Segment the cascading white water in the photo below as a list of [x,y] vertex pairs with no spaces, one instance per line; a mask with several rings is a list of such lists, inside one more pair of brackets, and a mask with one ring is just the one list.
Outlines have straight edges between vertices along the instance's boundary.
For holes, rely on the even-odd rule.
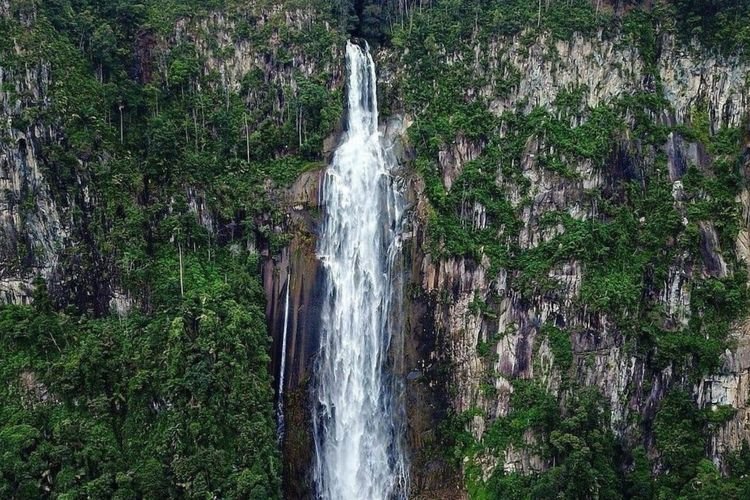
[[388,368],[389,348],[400,313],[400,281],[396,267],[400,243],[400,229],[403,200],[398,183],[391,171],[394,167],[382,145],[378,125],[375,67],[368,50],[348,42],[346,49],[348,76],[348,118],[346,134],[326,173],[322,194],[325,216],[318,251],[325,273],[325,298],[321,318],[321,348],[316,362],[315,379],[316,402],[313,417],[315,448],[315,480],[318,498],[334,500],[405,498],[407,486],[406,462],[403,447],[401,387]]
[[284,318],[282,338],[281,356],[281,360],[279,376],[279,383],[277,407],[277,440],[282,443],[285,429],[284,410],[284,402],[283,395],[285,379],[286,356],[289,313],[289,300],[291,284],[291,274],[288,274],[287,279],[285,301]]

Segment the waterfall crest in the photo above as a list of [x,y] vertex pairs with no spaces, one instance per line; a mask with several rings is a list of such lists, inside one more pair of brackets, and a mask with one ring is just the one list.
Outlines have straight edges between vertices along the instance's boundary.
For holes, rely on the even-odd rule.
[[325,272],[325,297],[321,317],[321,347],[315,365],[313,417],[315,449],[315,480],[318,498],[334,500],[405,498],[408,478],[403,444],[401,383],[390,373],[388,356],[400,316],[401,283],[398,266],[401,241],[401,224],[404,201],[399,182],[392,174],[395,164],[384,149],[378,129],[378,121],[375,67],[368,49],[347,42],[346,55],[348,74],[348,117],[346,133],[326,172],[322,194],[325,216],[317,253]]

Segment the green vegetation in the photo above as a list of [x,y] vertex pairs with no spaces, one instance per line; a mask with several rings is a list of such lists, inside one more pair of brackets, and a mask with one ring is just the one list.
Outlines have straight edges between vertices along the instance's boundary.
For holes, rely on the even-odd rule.
[[[479,443],[465,429],[472,416],[482,413],[476,410],[451,419],[452,426],[442,429],[444,435],[451,436],[452,454],[457,459],[470,457],[465,469],[467,485],[471,498],[486,499],[513,498],[523,499],[542,498],[584,499],[589,498],[666,498],[670,497],[702,499],[724,497],[734,499],[743,498],[749,490],[745,475],[750,471],[750,446],[746,443],[741,450],[729,456],[730,477],[722,477],[714,464],[704,458],[705,440],[704,427],[727,417],[725,410],[699,412],[686,394],[680,391],[670,392],[661,404],[655,420],[654,432],[662,466],[668,467],[669,474],[653,475],[653,465],[640,446],[628,452],[610,431],[609,406],[595,388],[574,388],[565,409],[561,411],[557,401],[534,381],[516,380],[508,415],[495,420]],[[473,459],[488,452],[501,457],[509,445],[534,456],[551,467],[543,471],[528,473],[506,472],[498,466],[487,482],[481,479],[481,470]]]
[[580,392],[570,406],[569,414],[565,415],[550,433],[550,451],[555,467],[541,474],[523,477],[513,474],[506,475],[497,471],[487,486],[493,491],[493,498],[551,498],[555,497],[570,498],[620,498],[620,476],[617,470],[615,441],[609,430],[607,405],[602,402],[601,397],[595,390],[587,389]]
[[573,353],[572,346],[569,334],[565,331],[550,324],[544,324],[541,330],[541,334],[546,337],[549,343],[550,349],[554,357],[555,364],[565,378],[573,363]]
[[696,39],[706,46],[723,53],[733,53],[740,52],[743,57],[749,56],[747,49],[750,44],[750,27],[746,21],[750,13],[750,3],[746,0],[715,0],[708,2],[697,0],[676,0],[673,4],[673,14],[676,19],[680,34],[685,40]]
[[511,398],[511,412],[505,417],[498,418],[487,431],[481,444],[474,441],[468,433],[455,430],[456,455],[473,457],[489,450],[500,456],[508,446],[523,450],[555,466],[543,472],[532,474],[506,473],[498,466],[488,481],[482,481],[480,472],[471,460],[466,469],[467,485],[471,498],[486,499],[509,498],[621,498],[623,476],[617,467],[618,451],[615,439],[609,430],[608,407],[596,390],[591,388],[577,390],[567,411],[562,414],[555,399],[533,381],[516,380]]
[[262,291],[254,272],[258,262],[221,257],[209,264],[190,256],[185,263],[186,294],[181,297],[177,277],[177,255],[160,253],[156,263],[163,271],[154,284],[160,291],[152,306],[159,312],[146,316],[135,312],[124,319],[113,318],[93,319],[67,312],[54,312],[43,282],[38,285],[33,306],[4,306],[0,311],[1,386],[0,463],[0,494],[7,498],[37,498],[45,493],[67,498],[139,498],[152,496],[204,498],[215,495],[237,498],[269,498],[277,496],[279,456],[275,446],[267,349]]
[[705,441],[702,430],[708,423],[725,419],[730,415],[724,410],[701,412],[697,410],[687,394],[680,391],[673,391],[663,400],[655,421],[655,431],[656,443],[662,455],[663,464],[670,470],[670,474],[659,476],[655,482],[656,496],[660,498],[679,494],[679,498],[743,498],[742,492],[748,492],[746,476],[749,470],[747,462],[739,457],[747,457],[747,442],[735,457],[730,457],[732,475],[728,478],[722,477],[719,473],[714,464],[704,458]]

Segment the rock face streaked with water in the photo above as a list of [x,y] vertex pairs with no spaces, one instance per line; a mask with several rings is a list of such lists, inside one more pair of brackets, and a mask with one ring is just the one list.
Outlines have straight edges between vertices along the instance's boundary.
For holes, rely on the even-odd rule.
[[348,43],[346,51],[348,74],[348,117],[346,133],[326,173],[323,190],[324,224],[317,252],[325,271],[325,298],[321,319],[321,348],[316,362],[313,417],[315,448],[315,482],[318,497],[328,499],[383,499],[405,497],[407,477],[401,430],[400,386],[388,370],[388,353],[397,325],[400,291],[395,266],[400,244],[400,225],[403,201],[378,133],[377,95],[374,64],[367,48]]

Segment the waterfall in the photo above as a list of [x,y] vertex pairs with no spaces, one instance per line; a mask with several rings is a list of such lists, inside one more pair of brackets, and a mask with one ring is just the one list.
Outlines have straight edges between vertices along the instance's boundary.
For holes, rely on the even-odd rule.
[[279,376],[279,384],[277,406],[277,438],[280,444],[283,440],[285,422],[284,419],[283,396],[285,372],[286,358],[289,311],[289,300],[291,284],[291,273],[288,273],[287,278],[285,300],[284,318],[282,338],[281,356],[281,360]]
[[325,286],[321,317],[321,344],[315,367],[313,418],[315,453],[314,477],[318,498],[334,500],[406,498],[408,477],[403,443],[403,418],[402,385],[389,368],[389,355],[400,319],[401,283],[399,269],[401,222],[404,203],[399,180],[391,173],[395,165],[382,145],[378,124],[375,67],[368,49],[346,43],[348,118],[346,132],[326,172],[322,196],[325,214],[317,251],[324,270]]

